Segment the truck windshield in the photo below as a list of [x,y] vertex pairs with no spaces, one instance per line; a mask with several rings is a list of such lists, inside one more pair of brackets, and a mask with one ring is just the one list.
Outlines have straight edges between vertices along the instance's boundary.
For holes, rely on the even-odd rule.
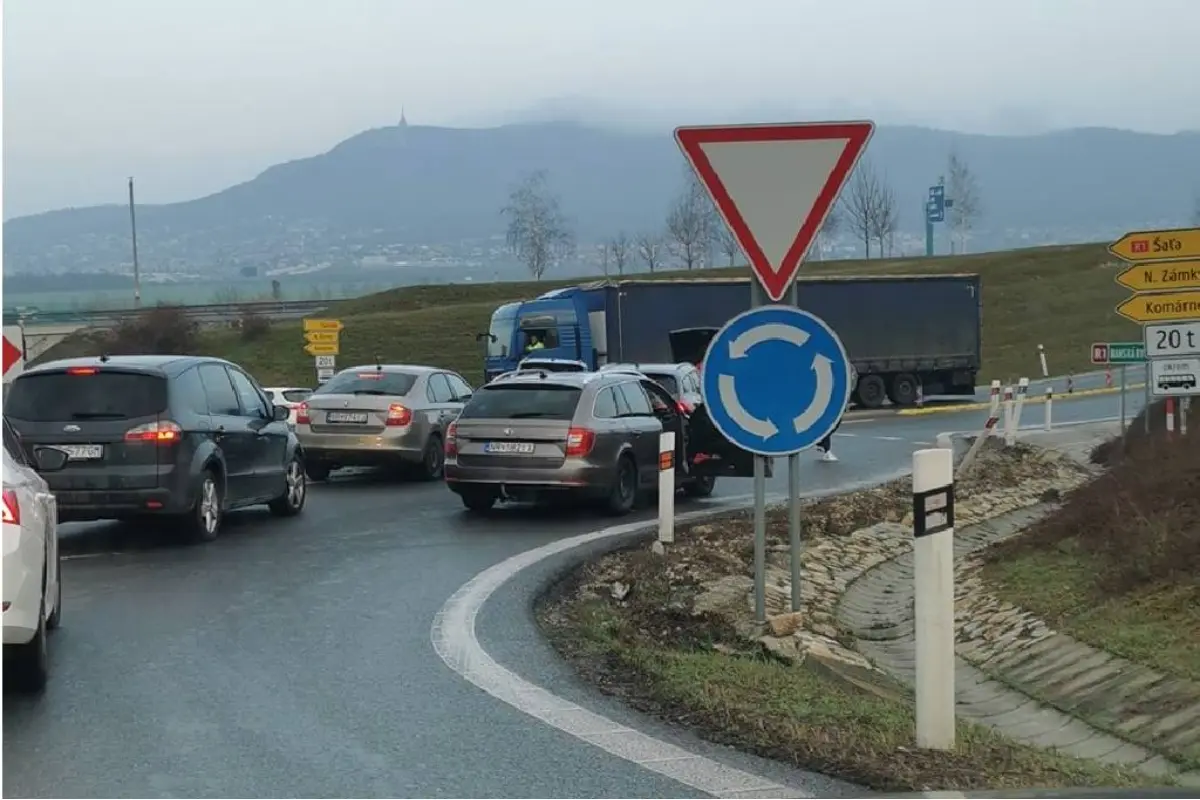
[[516,322],[515,312],[503,313],[506,309],[499,309],[493,317],[490,325],[487,346],[487,356],[491,358],[503,358],[509,356],[509,349],[512,343]]

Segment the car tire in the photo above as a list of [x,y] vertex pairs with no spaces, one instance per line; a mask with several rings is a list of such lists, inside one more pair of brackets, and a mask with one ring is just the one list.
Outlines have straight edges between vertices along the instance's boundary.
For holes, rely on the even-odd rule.
[[716,476],[704,476],[695,478],[684,484],[684,492],[687,497],[694,498],[705,498],[710,497],[713,493],[715,488]]
[[40,694],[47,686],[49,671],[49,663],[47,645],[47,628],[45,614],[45,600],[43,596],[39,609],[38,628],[33,638],[28,643],[16,645],[5,671],[12,679],[14,688],[21,693],[30,694]]
[[422,459],[418,468],[419,479],[427,481],[433,481],[441,478],[444,470],[444,454],[442,440],[436,433],[429,438],[422,453]]
[[476,513],[485,513],[491,510],[498,499],[498,493],[489,487],[463,487],[460,491],[460,498],[464,506],[468,511]]
[[326,481],[330,475],[331,469],[329,465],[320,462],[308,461],[305,465],[305,472],[309,480],[314,481]]
[[307,494],[307,477],[305,467],[299,455],[293,455],[285,470],[285,488],[283,494],[268,502],[268,507],[272,514],[281,517],[291,517],[300,514],[305,506]]
[[56,598],[54,609],[47,620],[46,624],[47,630],[54,630],[59,628],[61,624],[62,614],[62,586],[61,563],[61,552],[56,556],[56,568],[55,572],[57,580],[56,591]]
[[207,542],[215,540],[218,536],[223,518],[223,501],[220,482],[212,469],[206,469],[201,474],[200,485],[193,508],[185,517],[187,538],[195,542]]
[[605,509],[611,516],[622,516],[631,512],[636,504],[638,493],[638,479],[637,468],[632,458],[627,455],[623,455],[618,460],[614,473],[613,483],[605,503]]

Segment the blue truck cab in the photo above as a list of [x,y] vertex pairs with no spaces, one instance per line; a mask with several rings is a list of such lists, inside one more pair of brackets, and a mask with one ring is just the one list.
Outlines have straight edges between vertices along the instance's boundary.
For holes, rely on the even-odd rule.
[[602,293],[589,287],[573,286],[550,291],[532,300],[501,305],[493,314],[486,338],[485,375],[487,381],[502,373],[516,369],[520,360],[528,356],[582,361],[594,368],[597,363],[596,345],[589,316],[593,314],[604,315],[604,298]]

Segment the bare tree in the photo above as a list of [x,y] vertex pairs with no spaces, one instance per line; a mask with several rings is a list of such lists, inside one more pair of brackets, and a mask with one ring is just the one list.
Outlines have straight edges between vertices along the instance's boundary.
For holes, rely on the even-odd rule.
[[947,210],[947,220],[953,236],[957,237],[959,245],[959,252],[965,253],[970,232],[981,216],[982,209],[978,184],[974,174],[963,159],[954,153],[950,154],[947,167],[948,181],[946,190],[947,198],[952,203]]
[[600,259],[603,273],[607,277],[610,273],[610,266],[611,252],[606,244],[594,245]]
[[715,242],[719,251],[727,260],[727,265],[731,267],[736,265],[736,260],[744,254],[736,237],[722,219],[718,217],[714,227]]
[[631,242],[629,236],[623,231],[612,238],[607,245],[607,249],[612,261],[616,268],[619,275],[624,275],[626,265],[630,254]]
[[817,234],[813,250],[809,251],[813,254],[815,260],[823,260],[825,248],[830,246],[836,239],[843,225],[846,213],[840,200],[830,210]]
[[898,222],[898,210],[895,194],[885,177],[878,180],[878,189],[876,193],[871,223],[872,237],[878,242],[880,258],[886,255],[890,257]]
[[868,260],[871,256],[871,242],[877,237],[880,202],[880,196],[883,191],[883,185],[872,164],[868,161],[862,160],[857,165],[850,183],[849,192],[844,202],[845,220],[852,234],[864,244],[864,255]]
[[714,213],[710,199],[694,174],[689,170],[683,191],[672,206],[667,217],[666,229],[675,253],[689,270],[703,264],[705,254],[709,251],[712,239]]
[[510,249],[528,268],[535,280],[540,280],[549,267],[571,253],[574,248],[574,238],[561,211],[559,200],[548,188],[546,171],[540,170],[532,173],[510,194],[509,203],[500,212],[508,218],[507,243]]
[[646,233],[639,235],[637,241],[637,251],[639,256],[647,266],[649,272],[653,272],[662,264],[666,249],[666,245],[662,236],[656,233]]

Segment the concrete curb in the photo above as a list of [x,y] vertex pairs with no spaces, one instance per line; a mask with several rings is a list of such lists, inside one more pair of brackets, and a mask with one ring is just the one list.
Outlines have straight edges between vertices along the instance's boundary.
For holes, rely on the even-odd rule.
[[[990,408],[990,402],[974,402],[961,404],[933,407],[900,409],[894,413],[898,416],[919,416],[975,410],[985,410]],[[1058,393],[1053,396],[1055,402],[1079,398],[1115,394],[1121,391],[1120,387],[1102,387],[1104,388],[1078,390],[1071,393]],[[1026,395],[1025,405],[1044,403],[1045,399],[1044,395]],[[1126,390],[1141,389],[1145,387],[1145,383],[1135,383],[1127,385]]]

